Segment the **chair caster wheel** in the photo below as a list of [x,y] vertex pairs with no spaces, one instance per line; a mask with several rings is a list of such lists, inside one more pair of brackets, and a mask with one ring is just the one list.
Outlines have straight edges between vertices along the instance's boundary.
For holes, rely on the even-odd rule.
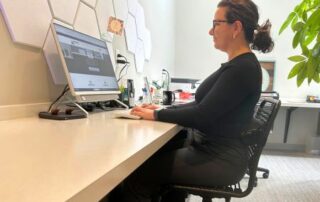
[[269,177],[269,173],[263,173],[263,178],[267,179]]
[[257,183],[258,184],[256,179],[253,184],[253,187],[257,187]]

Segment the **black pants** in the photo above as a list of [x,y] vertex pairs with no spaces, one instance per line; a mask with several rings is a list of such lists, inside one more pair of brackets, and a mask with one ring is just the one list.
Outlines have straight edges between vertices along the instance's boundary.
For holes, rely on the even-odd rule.
[[[220,186],[236,182],[243,177],[246,169],[247,160],[247,155],[245,147],[237,141],[231,140],[207,141],[203,141],[201,137],[193,138],[197,134],[191,133],[191,139],[187,138],[186,131],[180,133],[170,141],[160,150],[130,175],[110,196],[110,202],[150,202],[152,197],[161,191],[161,187],[167,184],[177,184],[207,186]],[[184,201],[184,193],[172,193],[168,195],[167,201],[171,201],[180,202]]]

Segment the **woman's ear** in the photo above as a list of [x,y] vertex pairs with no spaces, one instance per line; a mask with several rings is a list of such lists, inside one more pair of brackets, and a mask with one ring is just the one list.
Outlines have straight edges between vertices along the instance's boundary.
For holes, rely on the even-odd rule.
[[234,22],[234,26],[233,39],[234,39],[240,34],[243,29],[243,27],[241,21],[237,20]]

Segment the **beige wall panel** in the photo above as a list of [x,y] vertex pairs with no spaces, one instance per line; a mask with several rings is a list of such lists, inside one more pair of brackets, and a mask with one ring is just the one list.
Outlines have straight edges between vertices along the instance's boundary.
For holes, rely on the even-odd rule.
[[137,8],[135,16],[137,29],[137,35],[139,39],[144,40],[145,36],[144,37],[146,28],[145,22],[145,18],[144,9],[140,4],[137,4]]
[[82,3],[80,3],[79,11],[78,11],[75,22],[74,26],[75,30],[76,30],[97,38],[100,38],[100,35],[98,27],[97,20],[95,13],[95,12],[93,9]]
[[71,26],[67,24],[56,19],[53,19],[52,22],[63,26],[71,29],[74,29],[73,26]]
[[127,0],[128,4],[128,9],[129,13],[130,13],[134,16],[135,16],[138,4],[138,1],[136,0]]
[[116,58],[114,52],[112,43],[108,42],[106,42],[108,50],[110,55],[111,61],[113,65],[113,68],[116,69]]
[[1,94],[0,99],[0,106],[34,103],[48,102],[58,95],[61,89],[53,84],[51,76],[41,50],[39,49],[13,43],[11,39],[3,18],[0,14],[0,39],[1,43],[0,50],[0,68],[1,72],[0,77],[0,90]]
[[128,14],[128,5],[127,0],[113,0],[114,7],[116,16],[117,18],[123,20],[126,25]]
[[94,8],[96,4],[96,0],[82,0],[82,2],[86,3],[88,5],[93,8]]
[[48,65],[52,76],[52,78],[55,84],[66,85],[67,83],[67,81],[63,67],[63,65],[58,52],[58,48],[54,38],[53,31],[51,27],[50,30],[47,36],[43,49],[44,55],[46,59]]
[[113,1],[111,0],[98,0],[97,3],[96,9],[96,13],[98,21],[99,29],[100,27],[101,38],[103,38],[105,40],[112,42],[113,36],[113,34],[107,31],[108,24],[109,22],[109,18],[110,16],[115,17],[115,13],[113,7]]
[[137,40],[138,40],[137,34],[137,30],[135,20],[135,18],[130,14],[129,13],[127,23],[125,29],[125,34],[127,46],[129,52],[134,53],[135,53],[136,49]]
[[41,48],[43,45],[51,20],[51,13],[49,7],[48,2],[43,0],[26,0],[22,1],[12,0],[1,0],[0,2],[2,11],[11,34],[12,38],[15,42]]
[[143,71],[145,60],[144,45],[142,40],[140,39],[137,40],[135,55],[135,59],[136,69],[138,73],[143,73]]
[[73,23],[79,4],[79,0],[49,0],[50,5],[53,13],[54,18],[58,19],[70,25],[73,25]]

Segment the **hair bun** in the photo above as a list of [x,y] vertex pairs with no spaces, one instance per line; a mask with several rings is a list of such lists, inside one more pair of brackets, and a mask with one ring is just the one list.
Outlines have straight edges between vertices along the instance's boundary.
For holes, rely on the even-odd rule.
[[258,24],[254,33],[254,37],[253,42],[251,46],[252,49],[260,51],[264,53],[270,52],[273,50],[274,44],[274,43],[270,35],[271,26],[272,26],[269,20],[268,19],[265,23],[260,26]]

